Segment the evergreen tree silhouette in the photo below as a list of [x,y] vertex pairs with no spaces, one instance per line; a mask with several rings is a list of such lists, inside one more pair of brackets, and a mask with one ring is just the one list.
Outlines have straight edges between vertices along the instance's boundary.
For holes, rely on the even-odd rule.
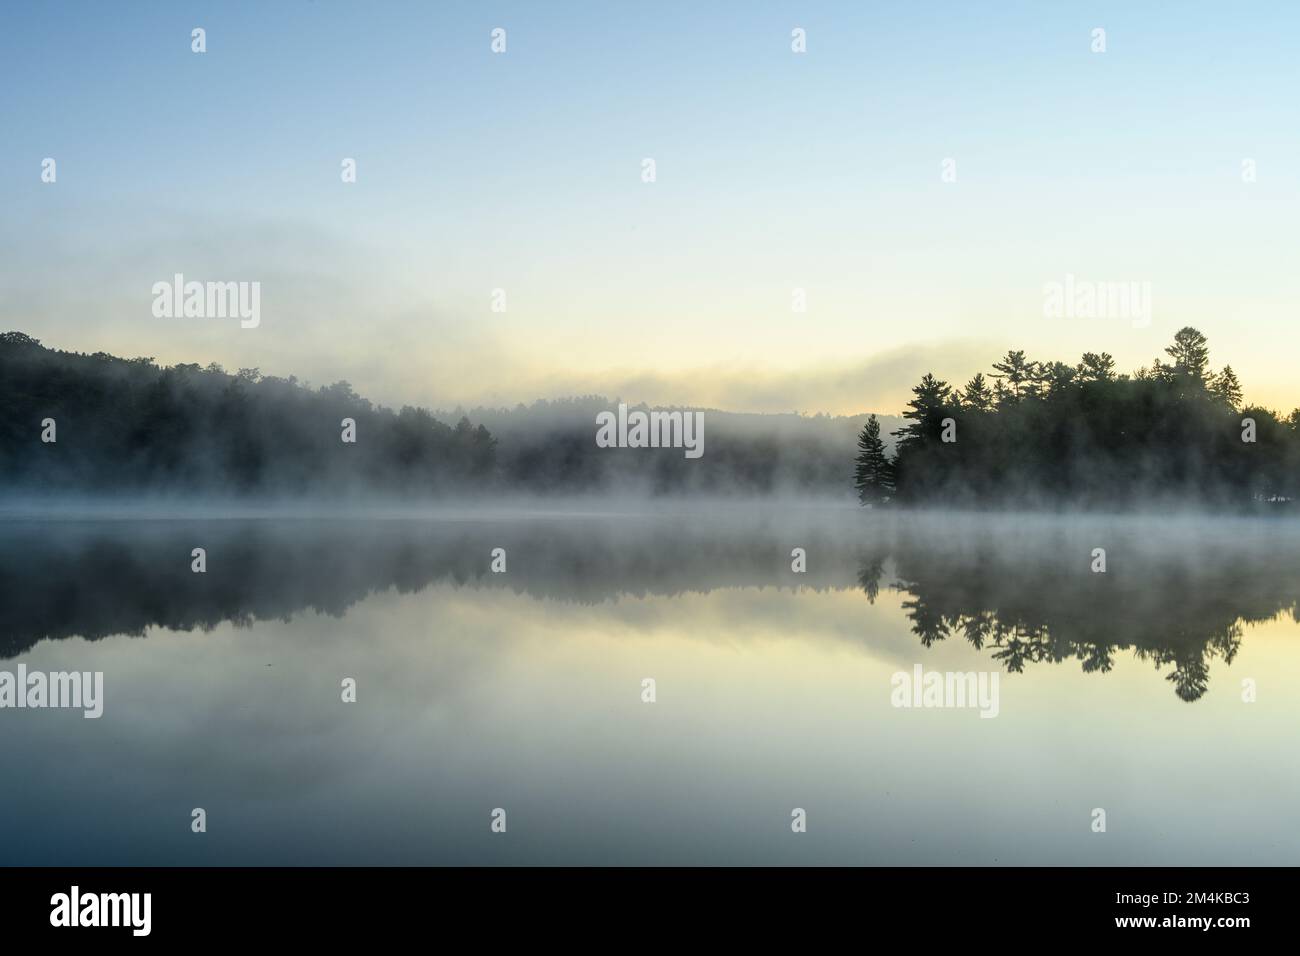
[[858,439],[859,454],[856,460],[855,483],[860,503],[864,505],[875,504],[887,499],[892,489],[891,463],[885,451],[883,442],[880,437],[880,427],[876,416],[871,414]]
[[1211,387],[1212,392],[1234,410],[1240,406],[1243,398],[1243,392],[1239,381],[1229,364],[1215,379]]
[[1193,327],[1184,327],[1175,334],[1174,343],[1164,350],[1174,361],[1173,370],[1176,375],[1183,375],[1204,382],[1208,368],[1208,347],[1206,337]]
[[1010,350],[1001,362],[996,363],[992,366],[996,374],[993,376],[1004,388],[1005,397],[1012,401],[1019,401],[1028,391],[1032,391],[1036,375],[1035,363],[1026,359],[1024,350]]
[[1108,353],[1103,352],[1099,355],[1091,352],[1085,352],[1077,368],[1077,380],[1081,382],[1109,382],[1115,380],[1115,365],[1113,357]]
[[[1086,352],[1078,364],[1028,361],[1023,350],[1011,350],[993,366],[991,395],[982,372],[975,375],[963,391],[949,392],[947,385],[928,373],[912,391],[892,461],[893,503],[971,507],[1059,503],[1086,508],[1202,504],[1238,509],[1289,504],[1300,497],[1300,409],[1286,417],[1266,408],[1243,405],[1243,387],[1229,365],[1216,376],[1210,371],[1208,342],[1196,328],[1180,328],[1162,357],[1131,375],[1118,374],[1111,354]],[[940,442],[943,419],[955,420],[962,441]],[[1253,419],[1254,441],[1242,442],[1242,417]]]
[[912,389],[914,396],[902,416],[911,422],[894,432],[901,446],[922,441],[937,436],[950,398],[950,389],[947,383],[936,379],[931,373],[927,373],[922,379],[920,384]]
[[994,394],[987,384],[983,373],[977,373],[968,383],[959,397],[960,404],[967,408],[977,411],[992,411],[994,404]]

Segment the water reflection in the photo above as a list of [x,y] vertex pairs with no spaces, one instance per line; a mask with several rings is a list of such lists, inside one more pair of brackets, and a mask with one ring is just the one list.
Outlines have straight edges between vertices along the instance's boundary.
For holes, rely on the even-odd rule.
[[[374,518],[175,521],[5,521],[0,546],[0,658],[15,658],[43,639],[143,634],[155,626],[179,632],[291,618],[307,610],[339,617],[369,595],[389,589],[408,594],[444,582],[456,588],[503,589],[535,597],[589,605],[623,596],[672,596],[743,587],[860,590],[873,603],[883,588],[898,589],[909,625],[924,648],[952,638],[964,640],[1012,673],[1036,664],[1077,661],[1086,673],[1105,673],[1128,651],[1162,671],[1185,702],[1204,696],[1214,660],[1230,665],[1241,645],[1243,624],[1298,614],[1300,535],[1291,523],[1168,519],[1070,521],[1047,517],[885,516],[795,511],[791,514],[565,516],[432,520]],[[206,548],[208,571],[197,575],[189,569],[192,547]],[[795,546],[807,550],[807,573],[792,573],[790,553]],[[507,573],[489,571],[492,549],[507,550]],[[1106,549],[1106,573],[1092,572],[1094,548]]]
[[[1179,698],[1192,702],[1206,694],[1212,661],[1230,664],[1241,646],[1243,624],[1264,622],[1285,614],[1295,620],[1300,589],[1300,549],[1288,528],[1242,522],[1221,526],[1126,530],[1044,528],[1006,538],[1006,526],[974,534],[968,528],[945,538],[932,533],[896,538],[862,563],[858,579],[869,600],[875,600],[883,580],[892,575],[891,585],[907,595],[902,604],[913,630],[925,648],[953,636],[985,651],[1007,671],[1022,672],[1031,664],[1076,660],[1087,673],[1111,672],[1118,654],[1128,652],[1162,670]],[[1105,573],[1093,572],[1093,548],[1105,544],[1107,564]]]

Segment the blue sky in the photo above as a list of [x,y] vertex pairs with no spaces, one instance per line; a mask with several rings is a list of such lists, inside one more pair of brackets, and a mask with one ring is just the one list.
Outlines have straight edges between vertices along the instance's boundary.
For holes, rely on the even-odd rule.
[[[60,347],[249,366],[323,382],[343,378],[383,402],[500,403],[595,390],[653,402],[696,402],[743,410],[895,411],[924,371],[963,380],[1013,345],[1045,359],[1108,349],[1126,369],[1148,362],[1184,323],[1208,333],[1215,363],[1232,362],[1251,398],[1287,408],[1300,402],[1288,360],[1300,344],[1295,226],[1300,196],[1299,6],[1273,3],[370,3],[9,3],[0,12],[4,288],[0,322]],[[180,271],[189,278],[262,282],[263,321],[255,331],[204,320],[159,320],[150,315],[150,286]],[[1152,324],[1043,318],[1043,285],[1069,274],[1101,281],[1150,281]],[[58,183],[40,182],[42,158],[57,159]],[[191,28],[207,30],[207,53],[190,52]],[[808,53],[790,52],[792,28],[807,30]],[[358,182],[340,182],[342,158],[357,159]],[[492,28],[507,30],[507,53],[490,53]],[[791,313],[791,289],[806,289],[808,312]],[[1106,29],[1106,53],[1090,52],[1092,28]],[[508,293],[506,314],[489,310],[493,288]],[[957,182],[940,182],[940,162],[956,159]],[[640,181],[644,157],[656,160],[657,182]],[[1257,162],[1258,181],[1242,183],[1244,158]]]

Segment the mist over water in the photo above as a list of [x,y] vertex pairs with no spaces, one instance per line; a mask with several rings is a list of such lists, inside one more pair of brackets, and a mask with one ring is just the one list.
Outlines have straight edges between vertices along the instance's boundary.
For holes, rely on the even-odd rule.
[[[321,505],[184,508],[61,507],[58,520],[9,504],[0,520],[0,669],[104,671],[104,717],[54,710],[7,710],[0,754],[14,772],[0,794],[0,839],[9,862],[57,864],[422,863],[1295,863],[1300,839],[1275,825],[1300,798],[1300,770],[1287,758],[1300,704],[1282,690],[1300,674],[1300,522],[1263,518],[876,512],[819,501],[649,503],[635,500],[571,499],[480,507],[333,509]],[[986,721],[971,709],[912,710],[891,705],[891,675],[920,665],[928,671],[996,671],[1002,679],[999,716]],[[489,833],[489,812],[502,806],[510,816],[504,840]],[[189,833],[191,808],[208,810],[209,835]],[[1091,808],[1107,808],[1109,834],[1089,832]],[[808,833],[791,838],[793,807],[808,810]],[[357,679],[357,703],[341,702],[340,681]],[[207,572],[190,571],[194,547],[206,549]],[[1258,700],[1243,703],[1242,679],[1258,683]],[[643,679],[656,680],[656,702],[641,701]],[[506,572],[491,571],[495,548],[506,550]],[[806,572],[792,571],[794,548],[806,552]],[[1093,572],[1095,548],[1105,549],[1106,572]]]
[[[451,867],[882,866],[879,873],[744,875],[753,928],[770,944],[776,923],[805,944],[804,900],[821,926],[837,916],[961,934],[963,943],[1149,929],[1266,929],[1288,897],[1265,867],[1300,867],[1300,377],[1294,244],[1300,192],[1294,85],[1300,3],[1209,4],[737,3],[82,3],[0,7],[3,116],[0,331],[0,882],[0,939],[77,928],[79,941],[144,936],[372,938],[426,915],[526,928],[571,908],[618,923],[632,895],[654,903],[659,936],[684,892],[676,870],[661,894],[624,893],[617,874],[537,874],[538,887],[498,894]],[[122,925],[147,903],[150,928]]]

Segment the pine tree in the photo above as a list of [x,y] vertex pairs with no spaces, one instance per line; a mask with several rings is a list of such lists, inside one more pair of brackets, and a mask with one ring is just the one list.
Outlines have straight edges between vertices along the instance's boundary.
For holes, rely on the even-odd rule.
[[1152,381],[1171,383],[1177,380],[1178,373],[1178,369],[1176,365],[1167,364],[1157,357],[1153,359],[1150,370],[1146,378]]
[[1088,352],[1082,356],[1082,360],[1077,367],[1077,377],[1080,382],[1107,382],[1115,379],[1115,363],[1113,358],[1108,352],[1099,354]]
[[991,411],[994,401],[994,394],[989,388],[982,373],[978,373],[968,382],[961,397],[962,404],[969,408],[979,411]]
[[886,499],[892,490],[892,469],[880,436],[880,427],[876,416],[871,414],[858,439],[859,454],[856,459],[855,481],[860,503],[864,505],[878,503]]
[[1043,363],[1039,366],[1049,394],[1055,394],[1065,391],[1075,379],[1078,373],[1076,369],[1066,363],[1058,362]]
[[922,379],[920,384],[912,389],[914,396],[902,416],[911,422],[893,433],[900,441],[900,445],[920,441],[930,437],[937,437],[951,397],[951,390],[947,383],[937,379],[928,372]]
[[1036,391],[1035,386],[1037,375],[1036,363],[1027,361],[1023,350],[1011,350],[1000,363],[994,363],[993,368],[997,374],[993,376],[997,381],[1006,383],[1006,395],[1013,400],[1017,400]]
[[1164,350],[1174,360],[1173,373],[1204,381],[1208,368],[1208,349],[1206,337],[1193,327],[1184,327],[1175,334],[1174,343]]
[[1243,392],[1239,381],[1230,366],[1225,366],[1221,374],[1215,378],[1211,386],[1211,392],[1235,410],[1240,406],[1243,398]]

